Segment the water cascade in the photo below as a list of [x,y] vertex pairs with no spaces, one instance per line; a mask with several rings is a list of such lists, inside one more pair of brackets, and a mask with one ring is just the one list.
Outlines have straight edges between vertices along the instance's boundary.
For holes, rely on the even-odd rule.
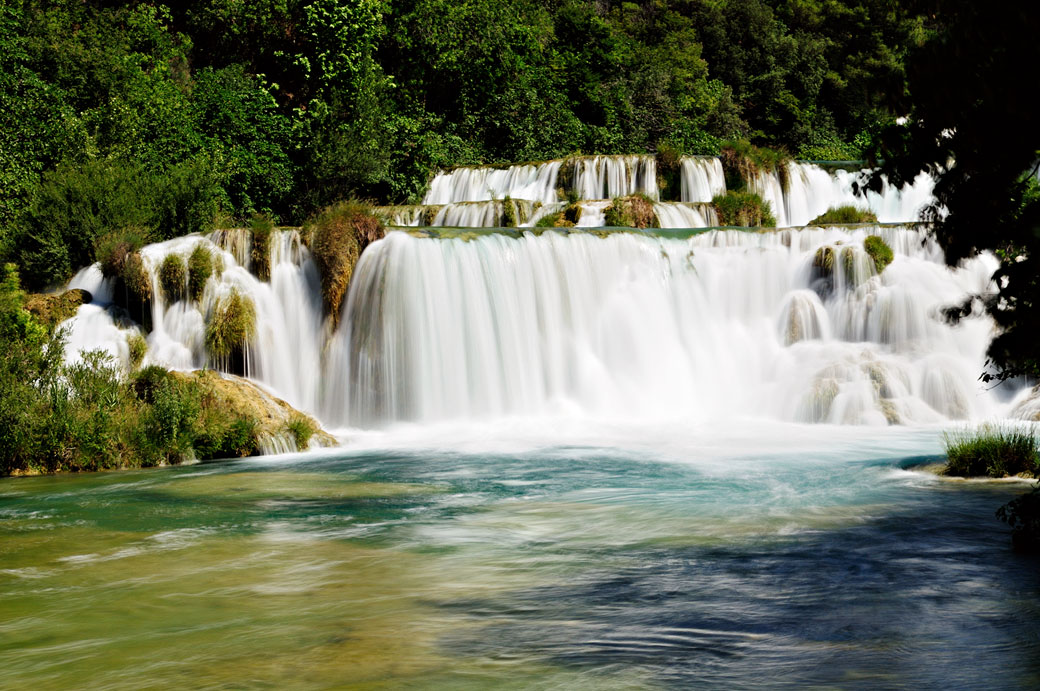
[[[685,156],[679,160],[677,199],[661,199],[657,162],[651,155],[575,157],[536,164],[521,164],[503,168],[482,167],[458,168],[435,175],[421,205],[381,207],[378,211],[388,225],[404,227],[532,227],[543,217],[563,209],[573,199],[584,209],[577,225],[584,227],[604,226],[604,201],[635,194],[644,195],[653,200],[660,228],[700,228],[718,226],[718,218],[710,204],[713,198],[727,191],[721,160],[717,157]],[[881,192],[858,197],[853,190],[863,171],[829,170],[808,162],[788,162],[782,173],[761,170],[748,181],[748,188],[770,203],[779,227],[803,226],[830,208],[848,204],[871,209],[884,224],[918,221],[920,209],[932,200],[932,180],[923,175],[902,192],[885,184]]]
[[868,192],[866,198],[855,195],[854,184],[862,180],[860,171],[837,170],[830,172],[815,164],[804,162],[788,162],[783,177],[774,171],[760,171],[749,183],[749,188],[771,204],[778,227],[804,226],[830,208],[848,205],[871,209],[881,223],[898,223],[918,220],[921,209],[932,201],[932,179],[926,174],[921,174],[912,184],[900,191],[885,183],[881,193]]

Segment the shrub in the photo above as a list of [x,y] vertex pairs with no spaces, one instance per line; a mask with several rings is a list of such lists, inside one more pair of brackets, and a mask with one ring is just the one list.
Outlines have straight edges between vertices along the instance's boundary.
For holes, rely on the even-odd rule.
[[213,272],[213,260],[212,255],[208,247],[200,243],[194,249],[188,259],[188,295],[192,300],[197,302],[201,300],[206,285]]
[[864,248],[873,260],[879,274],[893,261],[894,255],[892,250],[879,235],[871,235],[864,239]]
[[308,447],[310,439],[316,431],[314,423],[307,417],[298,413],[290,416],[285,425],[286,432],[291,435],[295,442],[297,450],[303,451]]
[[126,226],[118,230],[106,232],[95,239],[93,253],[94,261],[100,264],[102,272],[106,277],[120,276],[129,257],[151,241],[151,230],[141,226]]
[[141,401],[149,404],[154,401],[154,394],[156,390],[169,376],[169,372],[163,367],[156,365],[151,365],[142,369],[134,375],[131,381],[131,388],[136,397]]
[[384,228],[379,219],[370,213],[371,206],[355,200],[350,200],[337,203],[327,208],[306,224],[304,235],[320,271],[324,306],[334,326],[338,324],[340,309],[356,264],[367,245],[384,236]]
[[184,298],[187,281],[187,272],[184,260],[178,254],[169,254],[163,260],[159,269],[159,284],[167,301],[171,303]]
[[750,227],[754,226],[775,227],[776,221],[772,214],[771,205],[767,202],[763,201],[758,194],[728,190],[726,194],[716,196],[712,201],[721,225]]
[[517,216],[517,210],[515,205],[510,196],[506,196],[503,201],[503,210],[502,223],[503,227],[517,227],[518,223]]
[[998,478],[1025,473],[1036,475],[1038,468],[1037,441],[1033,432],[1017,427],[1005,427],[986,424],[975,430],[944,435],[944,446],[948,459],[946,467],[942,471],[944,475],[967,477],[985,476]]
[[225,360],[242,351],[248,341],[256,334],[256,319],[255,306],[251,300],[235,290],[220,300],[213,310],[206,328],[205,343],[207,350],[212,357],[218,360]]
[[844,205],[837,207],[831,207],[824,213],[810,221],[810,225],[841,225],[863,223],[876,223],[877,219],[876,215],[868,209],[861,209],[853,205]]
[[261,281],[269,281],[271,268],[270,249],[271,236],[274,229],[274,223],[268,216],[256,215],[250,221],[252,243],[251,250],[251,263],[253,272]]
[[144,337],[138,332],[134,330],[127,338],[127,342],[129,350],[130,367],[131,371],[136,370],[141,364],[147,351],[147,343]]

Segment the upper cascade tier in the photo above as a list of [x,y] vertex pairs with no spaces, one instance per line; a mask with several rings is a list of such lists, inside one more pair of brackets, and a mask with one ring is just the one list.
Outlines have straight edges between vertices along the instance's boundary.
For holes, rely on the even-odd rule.
[[[727,194],[726,179],[720,158],[686,155],[664,172],[653,155],[575,157],[534,164],[518,164],[504,168],[464,167],[436,174],[420,206],[384,207],[379,211],[389,225],[403,226],[492,227],[528,227],[574,203],[567,225],[594,227],[608,224],[605,201],[639,195],[654,204],[654,228],[696,228],[718,226],[718,215],[707,208],[717,196]],[[881,192],[856,193],[857,183],[864,182],[866,170],[827,169],[814,163],[790,161],[773,170],[754,172],[744,185],[768,203],[778,227],[805,226],[830,209],[847,205],[871,210],[881,223],[904,223],[918,221],[923,208],[933,201],[933,180],[924,173],[902,191],[884,183]]]

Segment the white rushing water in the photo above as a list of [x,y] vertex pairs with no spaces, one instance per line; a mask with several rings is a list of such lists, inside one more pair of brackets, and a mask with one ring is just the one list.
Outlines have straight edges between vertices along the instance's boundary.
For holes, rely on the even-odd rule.
[[787,185],[786,190],[777,172],[759,173],[749,184],[749,189],[758,194],[771,205],[778,227],[803,226],[829,209],[847,205],[871,209],[881,223],[897,223],[919,220],[921,209],[933,200],[933,180],[923,172],[913,183],[902,190],[895,189],[886,182],[881,193],[868,192],[865,198],[854,193],[854,184],[862,179],[862,171],[852,172],[841,170],[830,172],[814,164],[803,162],[789,162],[786,167]]
[[681,188],[681,202],[710,202],[715,196],[726,193],[725,177],[721,161],[717,157],[690,156],[682,158],[680,162]]
[[[976,316],[952,327],[941,319],[940,309],[988,288],[996,260],[984,255],[955,270],[945,266],[938,246],[921,230],[882,226],[850,232],[837,229],[791,229],[769,232],[711,231],[683,239],[633,233],[594,234],[545,232],[516,238],[497,234],[451,239],[419,238],[397,231],[370,245],[357,265],[337,331],[323,316],[318,271],[296,230],[273,233],[270,282],[261,281],[248,271],[248,231],[226,231],[206,237],[191,236],[145,247],[141,254],[152,279],[151,325],[145,362],[180,369],[229,366],[206,354],[205,329],[221,300],[235,291],[254,303],[258,330],[245,349],[245,374],[295,406],[336,427],[374,428],[401,421],[492,420],[506,415],[637,421],[754,417],[776,421],[845,424],[927,423],[984,418],[1004,412],[1006,405],[978,382],[993,329],[990,319]],[[100,347],[127,366],[131,335],[143,331],[106,307],[113,288],[93,266],[80,273],[71,285],[89,290],[96,298],[68,323],[68,357]],[[216,270],[199,301],[162,294],[157,268],[171,254],[184,260],[201,244],[212,252]],[[879,276],[862,243],[869,233],[880,234],[895,251],[895,261]]]

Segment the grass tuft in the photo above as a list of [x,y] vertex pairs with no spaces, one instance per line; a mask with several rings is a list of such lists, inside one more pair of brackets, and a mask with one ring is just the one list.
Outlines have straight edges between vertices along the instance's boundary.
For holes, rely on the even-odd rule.
[[274,229],[274,223],[268,216],[256,215],[250,221],[252,243],[251,254],[251,263],[254,274],[262,281],[268,281],[270,277],[271,262],[270,255],[270,248],[271,236]]
[[976,429],[944,434],[944,446],[948,459],[946,467],[941,471],[944,475],[964,477],[989,477],[998,478],[1023,474],[1036,475],[1039,461],[1036,436],[1034,432],[1020,427],[985,424]]
[[236,291],[232,291],[229,295],[223,297],[215,307],[206,328],[205,343],[208,352],[214,359],[227,359],[237,352],[241,352],[248,340],[254,336],[256,331],[256,314],[253,302]]
[[894,255],[893,251],[881,237],[876,235],[871,235],[864,239],[864,249],[874,261],[876,269],[879,274],[893,261]]
[[853,205],[844,205],[842,206],[829,208],[826,212],[818,216],[811,221],[809,225],[842,225],[862,223],[877,223],[877,217],[873,212],[868,209],[861,209]]
[[172,303],[183,298],[186,292],[187,278],[187,272],[184,260],[178,254],[169,254],[163,260],[159,269],[159,283],[166,300]]
[[197,302],[201,300],[206,285],[213,272],[213,264],[212,253],[204,244],[197,244],[188,259],[188,291],[190,299]]

